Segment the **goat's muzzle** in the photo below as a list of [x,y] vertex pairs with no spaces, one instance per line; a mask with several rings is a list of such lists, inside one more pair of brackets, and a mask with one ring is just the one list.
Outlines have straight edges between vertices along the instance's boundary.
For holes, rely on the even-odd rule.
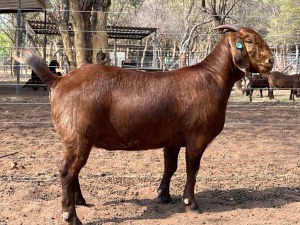
[[274,59],[272,55],[271,57],[268,57],[265,61],[260,64],[259,69],[259,73],[266,73],[271,71],[273,67],[274,63]]
[[272,69],[274,64],[274,60],[273,56],[269,58],[265,61],[265,63],[266,67]]

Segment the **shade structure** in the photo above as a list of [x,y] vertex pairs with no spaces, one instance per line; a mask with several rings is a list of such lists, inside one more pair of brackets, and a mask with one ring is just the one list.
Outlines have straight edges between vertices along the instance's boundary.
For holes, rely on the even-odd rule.
[[28,12],[43,11],[54,8],[53,7],[53,6],[49,0],[6,0],[1,0],[0,3],[0,13],[17,13],[19,9],[19,4],[20,6],[20,10],[24,12]]

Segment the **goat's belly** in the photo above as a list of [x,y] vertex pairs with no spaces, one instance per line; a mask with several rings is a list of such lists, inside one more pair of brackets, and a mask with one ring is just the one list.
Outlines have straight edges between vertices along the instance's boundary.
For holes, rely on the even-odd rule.
[[166,139],[158,138],[149,139],[147,138],[142,138],[122,139],[115,137],[109,136],[111,137],[104,137],[100,138],[95,141],[94,146],[98,148],[102,148],[108,150],[129,150],[133,151],[144,150],[155,149],[169,146],[170,147],[184,147],[185,143],[183,139],[181,138],[174,138],[170,139],[164,138]]

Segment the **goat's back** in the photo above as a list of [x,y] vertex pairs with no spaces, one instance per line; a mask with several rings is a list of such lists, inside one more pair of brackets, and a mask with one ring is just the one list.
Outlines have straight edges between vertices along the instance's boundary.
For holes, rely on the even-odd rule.
[[268,82],[268,78],[263,75],[255,74],[253,75],[252,76],[252,85],[266,85],[270,84]]
[[293,88],[300,85],[300,75],[298,74],[293,75],[289,75],[279,72],[275,71],[271,71],[273,72],[268,73],[268,81],[271,87],[284,88]]

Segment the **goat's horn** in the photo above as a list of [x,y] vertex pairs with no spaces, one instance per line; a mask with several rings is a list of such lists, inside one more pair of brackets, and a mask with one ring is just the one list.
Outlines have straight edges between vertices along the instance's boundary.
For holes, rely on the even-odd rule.
[[214,28],[215,29],[227,29],[227,30],[239,32],[239,31],[243,28],[237,25],[231,24],[233,25],[221,25]]

